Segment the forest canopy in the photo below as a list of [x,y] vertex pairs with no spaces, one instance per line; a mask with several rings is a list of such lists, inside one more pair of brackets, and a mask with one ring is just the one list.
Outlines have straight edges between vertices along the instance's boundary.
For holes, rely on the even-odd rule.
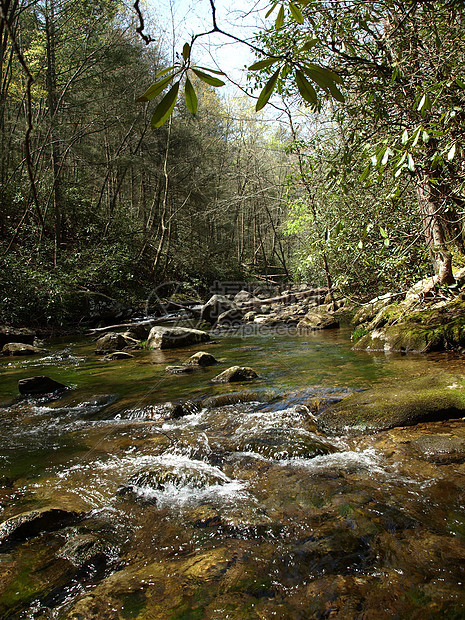
[[[0,197],[2,317],[3,322],[64,324],[80,319],[91,295],[105,296],[136,307],[152,287],[173,279],[205,291],[214,280],[270,278],[276,281],[300,280],[313,284],[329,283],[357,296],[407,288],[415,280],[434,273],[442,286],[454,285],[453,270],[463,265],[464,152],[465,61],[464,4],[454,1],[306,1],[262,3],[263,25],[244,45],[252,46],[257,57],[249,69],[248,95],[221,93],[220,85],[229,79],[223,68],[200,64],[196,55],[200,32],[176,50],[167,37],[171,25],[156,23],[145,5],[142,12],[115,0],[84,3],[78,0],[1,0],[0,55]],[[240,32],[222,30],[220,8],[204,0],[213,12],[205,30],[221,31],[225,37],[240,38]],[[279,118],[274,124],[267,110],[271,104]]]

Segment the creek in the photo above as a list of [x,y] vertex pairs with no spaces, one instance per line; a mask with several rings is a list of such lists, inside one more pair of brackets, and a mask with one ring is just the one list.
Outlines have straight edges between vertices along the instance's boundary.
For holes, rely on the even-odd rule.
[[[465,520],[464,463],[433,462],[411,447],[425,434],[465,437],[465,421],[457,419],[357,436],[324,436],[316,430],[314,415],[349,393],[389,379],[394,383],[447,368],[463,375],[463,357],[450,353],[404,356],[352,351],[348,331],[342,329],[298,334],[293,331],[258,328],[251,333],[218,333],[212,343],[170,351],[135,351],[133,359],[106,361],[95,355],[91,339],[52,343],[46,356],[0,359],[0,522],[32,510],[54,507],[80,514],[73,522],[45,531],[0,550],[0,618],[148,619],[341,618],[465,618]],[[18,398],[17,381],[24,377],[44,374],[73,388],[55,398]],[[212,353],[221,363],[186,375],[167,374],[165,366],[182,363],[198,349]],[[252,366],[260,378],[248,384],[212,384],[210,379],[230,365]],[[190,415],[178,419],[163,419],[168,402],[183,402]]]

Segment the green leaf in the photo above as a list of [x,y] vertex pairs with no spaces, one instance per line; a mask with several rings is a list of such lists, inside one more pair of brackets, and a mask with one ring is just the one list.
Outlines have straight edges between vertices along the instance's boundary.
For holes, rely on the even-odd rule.
[[456,151],[456,143],[454,143],[450,149],[447,154],[447,157],[448,161],[452,161],[455,155]]
[[171,67],[166,68],[163,70],[157,73],[155,77],[160,77],[170,72],[176,67],[172,66],[169,66]]
[[324,90],[331,93],[332,97],[340,102],[344,102],[345,98],[337,87],[335,82],[341,84],[342,82],[341,78],[331,70],[310,64],[303,67],[304,72],[308,76]]
[[297,23],[302,24],[304,23],[304,18],[300,10],[294,3],[290,2],[289,6],[291,14],[294,19]]
[[415,170],[415,164],[412,156],[409,152],[407,155],[408,169],[412,172],[416,171]]
[[389,238],[385,238],[384,241],[384,245],[385,247],[389,247],[390,245],[390,240]]
[[394,154],[390,148],[386,148],[386,149],[382,158],[381,163],[384,167],[387,164],[389,157],[393,155]]
[[185,84],[185,99],[186,105],[191,114],[195,116],[197,112],[198,106],[198,99],[192,84],[189,78],[187,76]]
[[369,175],[371,168],[371,164],[368,164],[359,179],[359,182],[364,182]]
[[344,223],[341,221],[337,223],[335,230],[335,236],[338,236],[342,231],[344,227]]
[[315,38],[308,40],[300,49],[299,51],[308,51],[312,49],[313,47],[319,43],[319,40]]
[[457,78],[458,79],[455,79],[456,84],[460,87],[460,88],[465,89],[465,82]]
[[388,237],[388,233],[387,232],[384,228],[380,226],[379,228],[381,236],[384,238],[386,238]]
[[413,141],[412,142],[412,146],[415,147],[418,143],[420,137],[421,131],[421,126],[419,126],[415,131],[412,137]]
[[308,102],[314,105],[318,103],[317,95],[313,87],[310,83],[306,78],[302,71],[296,69],[295,77],[297,86],[302,97]]
[[278,2],[273,2],[270,8],[267,12],[265,16],[265,18],[268,18],[275,9],[278,4]]
[[426,93],[425,93],[420,100],[417,109],[422,115],[423,116],[425,115],[427,111],[431,109],[431,101],[428,94]]
[[224,84],[226,83],[221,80],[203,72],[195,68],[192,68],[193,72],[203,81],[208,84],[215,87],[220,87],[226,85]]
[[333,98],[342,103],[344,103],[345,99],[343,95],[338,88],[334,83],[335,82],[331,82],[329,86],[329,89],[331,94]]
[[164,97],[158,105],[152,117],[151,124],[151,128],[158,128],[162,126],[168,119],[170,117],[175,105],[178,96],[179,88],[179,82],[176,82]]
[[219,70],[215,70],[210,68],[199,66],[194,67],[197,69],[199,69],[205,71],[209,71],[207,72],[211,73],[224,76],[225,75],[226,75],[225,73]]
[[281,70],[281,66],[271,77],[267,82],[261,92],[258,99],[256,106],[256,111],[261,110],[265,106],[269,99],[276,86],[277,81]]
[[188,60],[190,56],[191,48],[189,44],[187,43],[185,43],[183,47],[182,55],[184,60],[186,61]]
[[277,30],[283,26],[284,22],[284,7],[282,4],[279,10],[278,15],[276,19],[275,25],[275,29]]
[[248,67],[249,70],[254,71],[259,70],[265,68],[274,64],[280,60],[279,58],[269,58],[259,61]]
[[316,73],[320,75],[321,79],[323,79],[330,82],[334,82],[338,84],[343,85],[343,80],[338,74],[331,70],[326,67],[322,67],[313,63],[307,63],[303,69],[307,74],[307,69]]
[[173,74],[172,74],[160,81],[154,84],[141,96],[136,99],[136,102],[147,102],[154,98],[162,92],[166,87],[170,83],[174,76]]
[[422,135],[422,139],[425,144],[429,142],[430,138],[429,134],[425,131],[427,130],[423,130]]

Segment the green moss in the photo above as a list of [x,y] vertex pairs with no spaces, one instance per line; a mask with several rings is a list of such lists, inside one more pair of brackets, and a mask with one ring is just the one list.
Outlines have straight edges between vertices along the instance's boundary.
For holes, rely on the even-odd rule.
[[137,618],[145,609],[147,604],[145,592],[143,589],[135,591],[126,593],[119,596],[119,597],[123,604],[121,612],[122,616],[125,620],[128,619]]
[[327,432],[355,431],[372,430],[377,431],[395,427],[412,425],[422,422],[447,419],[462,416],[465,411],[465,378],[444,373],[440,375],[425,376],[402,383],[398,382],[393,384],[384,382],[365,391],[353,394],[320,415],[318,422],[319,428]]
[[369,329],[365,327],[361,327],[352,332],[351,338],[354,343],[358,342],[361,338],[369,333]]
[[193,608],[187,603],[185,603],[172,614],[169,616],[170,620],[200,620],[204,617],[205,607],[200,607]]

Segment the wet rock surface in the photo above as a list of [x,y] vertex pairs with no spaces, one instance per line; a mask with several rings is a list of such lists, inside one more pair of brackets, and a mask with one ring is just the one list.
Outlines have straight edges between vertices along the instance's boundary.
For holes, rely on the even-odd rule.
[[388,382],[362,392],[349,396],[334,406],[324,411],[318,419],[319,430],[331,433],[377,431],[400,426],[408,426],[423,422],[442,420],[461,417],[465,414],[465,382],[462,376],[439,374],[432,376],[422,377],[401,383],[397,382],[393,384]]
[[11,342],[4,345],[1,351],[2,355],[13,356],[23,356],[43,354],[48,351],[32,345],[14,342]]
[[82,518],[84,514],[74,511],[69,511],[52,507],[32,511],[20,514],[7,520],[0,524],[0,549],[4,549],[46,532],[52,531],[62,528],[70,523],[75,522]]
[[200,351],[191,356],[188,360],[187,364],[191,365],[204,367],[214,365],[218,363],[214,356],[208,353]]
[[200,330],[181,327],[167,327],[157,326],[151,329],[147,342],[147,347],[155,349],[166,349],[190,346],[196,344],[208,342],[210,338],[209,334]]
[[225,383],[238,382],[251,381],[258,378],[258,374],[250,367],[246,367],[232,366],[221,373],[212,379],[212,382],[219,383]]
[[24,378],[19,380],[18,383],[19,392],[24,395],[38,395],[51,393],[68,389],[67,386],[44,375],[39,375],[32,377]]
[[138,343],[137,341],[129,337],[119,333],[110,332],[96,340],[95,354],[104,354],[118,352],[125,348],[134,348]]

